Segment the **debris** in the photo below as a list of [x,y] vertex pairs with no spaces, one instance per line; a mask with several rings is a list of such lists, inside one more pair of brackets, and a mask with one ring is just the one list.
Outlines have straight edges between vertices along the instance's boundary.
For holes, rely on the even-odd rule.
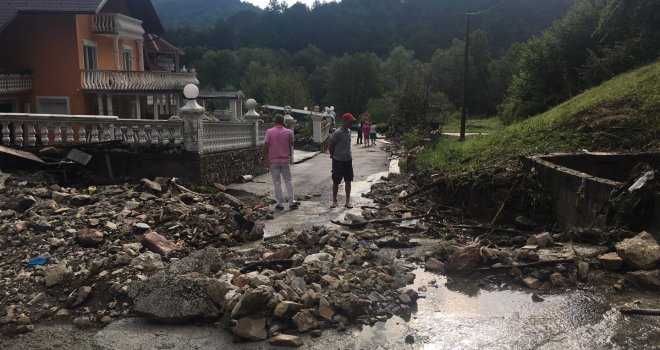
[[629,315],[637,315],[656,316],[660,316],[660,309],[636,309],[628,307],[621,307],[619,310],[621,313]]
[[49,258],[47,257],[36,257],[38,258],[33,258],[28,260],[28,265],[45,265],[47,262],[48,264]]
[[652,235],[645,231],[632,238],[625,239],[622,241],[616,244],[617,253],[624,261],[627,265],[634,269],[653,269],[659,266],[660,262],[660,246],[656,241]]
[[87,165],[91,159],[92,157],[91,155],[74,148],[69,151],[65,157],[73,161],[82,165]]
[[33,154],[28,152],[17,150],[3,146],[0,146],[0,154],[2,154],[7,155],[11,157],[15,157],[43,164],[45,164],[45,162],[41,159]]

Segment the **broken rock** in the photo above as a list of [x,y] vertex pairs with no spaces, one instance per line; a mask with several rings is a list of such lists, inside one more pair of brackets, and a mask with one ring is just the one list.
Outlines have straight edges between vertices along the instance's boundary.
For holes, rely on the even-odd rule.
[[603,268],[609,271],[616,271],[620,269],[623,263],[623,259],[615,252],[612,252],[598,256],[598,259]]
[[434,258],[430,258],[426,261],[425,265],[425,269],[429,271],[437,272],[442,273],[446,273],[446,269],[445,264],[441,262]]
[[660,247],[652,235],[644,231],[634,237],[626,239],[616,244],[616,249],[618,254],[624,261],[627,265],[634,269],[651,270],[656,268],[660,263]]
[[133,300],[133,311],[151,319],[167,323],[178,323],[200,318],[214,318],[221,315],[221,310],[209,297],[207,293],[208,283],[208,278],[196,278],[183,275],[176,275],[162,270],[146,281],[132,283],[128,290],[129,297]]
[[479,263],[481,258],[479,252],[479,248],[475,246],[470,246],[466,247],[460,248],[452,254],[447,261],[446,267],[449,272],[454,273],[461,273],[468,272],[477,267]]
[[104,237],[104,233],[98,230],[90,229],[82,229],[76,233],[76,238],[79,244],[84,247],[93,247],[97,246],[103,242]]
[[542,233],[530,236],[528,239],[526,245],[536,245],[540,248],[549,247],[553,247],[554,243],[551,233],[547,232]]
[[239,337],[253,341],[261,341],[267,339],[266,322],[266,318],[262,316],[248,316],[239,319],[236,325],[232,328],[232,332]]
[[178,250],[178,246],[171,242],[161,235],[154,231],[152,231],[145,234],[142,242],[146,248],[158,254],[162,255],[166,255],[173,251]]
[[299,347],[304,344],[302,338],[292,335],[282,334],[273,337],[269,339],[269,344],[277,346],[282,346]]
[[295,314],[292,318],[298,330],[302,332],[305,332],[319,327],[319,323],[312,313],[309,309],[305,309]]

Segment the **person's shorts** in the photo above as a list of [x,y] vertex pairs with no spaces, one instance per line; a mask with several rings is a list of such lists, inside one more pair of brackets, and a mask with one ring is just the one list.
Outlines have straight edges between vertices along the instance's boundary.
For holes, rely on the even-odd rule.
[[354,174],[353,173],[352,160],[346,161],[339,161],[332,158],[332,179],[334,184],[337,185],[341,183],[342,179],[346,182],[350,182],[353,181]]
[[370,133],[370,139],[372,140],[376,140],[377,136],[377,133]]

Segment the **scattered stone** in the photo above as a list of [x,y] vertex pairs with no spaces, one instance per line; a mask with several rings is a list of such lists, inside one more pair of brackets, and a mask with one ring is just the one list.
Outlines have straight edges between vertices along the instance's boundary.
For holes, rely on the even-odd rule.
[[90,294],[92,290],[92,286],[83,286],[79,288],[78,288],[76,301],[73,304],[73,306],[77,306],[80,305],[86,301]]
[[76,238],[79,244],[84,247],[93,247],[97,246],[103,242],[104,238],[104,233],[100,231],[93,229],[81,229],[76,234]]
[[598,259],[603,268],[609,271],[617,271],[621,268],[623,263],[623,259],[615,252],[612,252],[598,256]]
[[267,338],[266,322],[266,318],[262,316],[247,316],[239,319],[236,325],[232,328],[232,332],[236,335],[242,338],[252,341],[261,341]]
[[531,295],[532,301],[537,302],[543,302],[544,300],[544,298],[543,298],[537,294],[536,293],[532,293],[532,297]]
[[131,260],[130,265],[135,267],[145,272],[149,272],[159,270],[163,268],[164,266],[161,256],[158,254],[149,251],[144,253],[143,253],[136,257]]
[[93,326],[93,322],[87,317],[76,317],[73,322],[76,327],[80,329],[87,329],[92,327]]
[[162,186],[158,183],[145,178],[143,178],[140,180],[145,186],[145,187],[155,192],[159,192],[158,193],[162,192]]
[[248,291],[243,294],[231,312],[231,317],[236,319],[253,314],[266,308],[267,305],[273,293],[266,288],[256,288]]
[[319,326],[318,320],[317,320],[309,309],[305,309],[295,314],[292,318],[297,328],[301,332],[305,332],[314,329],[318,328]]
[[273,337],[269,339],[269,344],[277,346],[282,346],[299,347],[304,344],[302,338],[292,335],[282,334]]
[[587,262],[583,261],[579,261],[576,263],[577,269],[577,275],[578,279],[583,281],[587,280],[589,271],[589,265]]
[[560,273],[558,272],[556,272],[550,275],[550,280],[553,286],[558,287],[564,286],[566,284],[566,280],[564,276]]
[[537,245],[540,248],[550,247],[554,246],[554,242],[552,236],[550,232],[544,232],[539,234],[533,235],[529,237],[526,244],[529,246]]
[[529,288],[532,289],[538,289],[541,285],[543,283],[536,278],[529,276],[530,277],[525,277],[523,280],[523,284]]
[[45,269],[45,283],[47,287],[50,287],[61,283],[67,278],[71,271],[67,265],[67,261],[63,261],[58,264],[54,266],[50,266]]
[[479,252],[479,248],[475,246],[470,246],[466,247],[460,248],[453,253],[452,253],[447,261],[446,267],[448,272],[453,273],[463,273],[468,272],[472,270],[477,267],[481,259]]
[[303,309],[304,305],[302,304],[289,301],[283,301],[278,304],[274,310],[273,314],[278,317],[283,318],[290,318],[301,310]]
[[84,206],[89,204],[92,203],[92,197],[89,195],[75,195],[70,197],[68,201],[70,205],[79,206]]
[[411,344],[415,343],[415,339],[413,335],[412,334],[408,334],[407,336],[406,334],[405,341],[407,344]]
[[178,246],[171,242],[161,235],[154,231],[152,231],[145,234],[142,242],[145,247],[150,250],[158,254],[163,255],[167,255],[173,251],[178,250]]
[[442,274],[446,273],[446,269],[445,264],[441,262],[434,258],[430,258],[426,261],[425,265],[425,269],[429,271],[438,272]]

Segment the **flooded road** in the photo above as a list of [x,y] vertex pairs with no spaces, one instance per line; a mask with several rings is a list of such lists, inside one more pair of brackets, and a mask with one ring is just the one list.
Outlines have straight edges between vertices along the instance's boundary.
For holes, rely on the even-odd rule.
[[[606,295],[600,296],[587,291],[570,290],[542,296],[543,302],[533,302],[530,290],[523,290],[515,286],[488,287],[480,288],[475,280],[451,282],[446,287],[447,277],[416,269],[414,289],[425,286],[427,290],[419,300],[417,309],[410,321],[395,317],[385,322],[352,333],[355,340],[343,346],[352,349],[413,349],[614,349],[660,349],[660,319],[649,316],[626,316],[619,313],[614,307],[626,299],[630,302],[642,298],[658,298],[652,293],[623,297],[619,300],[606,300]],[[412,344],[405,344],[406,335],[412,335],[416,341]]]
[[[569,289],[542,295],[543,302],[532,301],[532,291],[516,285],[479,285],[479,278],[449,278],[417,269],[415,283],[408,288],[426,288],[411,319],[407,322],[396,316],[385,322],[352,330],[345,334],[333,334],[325,341],[315,340],[310,349],[605,349],[660,349],[660,318],[648,316],[626,316],[619,313],[617,308],[639,300],[660,301],[660,296],[651,292],[620,295],[585,290]],[[267,222],[267,235],[278,235],[285,227],[308,228],[315,224],[328,224],[329,220],[343,220],[347,212],[360,213],[359,207],[375,205],[370,199],[362,197],[384,176],[399,173],[398,159],[388,160],[384,150],[358,147],[354,149],[354,158],[368,158],[369,162],[353,162],[375,164],[379,166],[363,168],[353,185],[354,209],[328,209],[329,193],[304,202],[301,210],[282,213]],[[323,158],[314,158],[296,166],[303,172],[313,171],[316,175],[302,175],[302,181],[310,181],[314,185],[303,184],[300,189],[314,191],[330,183],[329,173]],[[414,343],[405,343],[407,335],[412,335]],[[582,252],[587,247],[575,247]],[[324,332],[324,338],[334,330]]]

